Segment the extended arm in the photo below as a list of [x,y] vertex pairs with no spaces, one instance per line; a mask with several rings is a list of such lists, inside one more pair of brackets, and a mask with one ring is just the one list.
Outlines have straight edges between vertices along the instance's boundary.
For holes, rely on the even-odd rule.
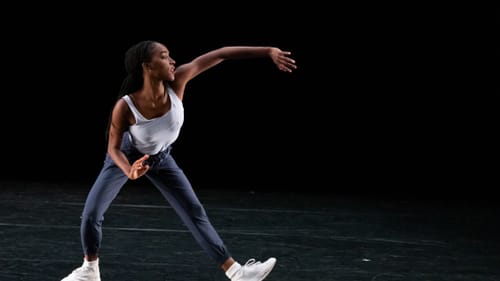
[[197,57],[190,62],[179,66],[176,70],[175,79],[172,83],[172,87],[180,98],[182,99],[185,86],[189,81],[201,73],[209,69],[225,60],[234,59],[246,59],[264,57],[270,57],[280,71],[291,72],[297,68],[294,60],[290,58],[291,52],[282,50],[276,47],[242,46],[230,46],[228,47],[224,47],[208,52]]

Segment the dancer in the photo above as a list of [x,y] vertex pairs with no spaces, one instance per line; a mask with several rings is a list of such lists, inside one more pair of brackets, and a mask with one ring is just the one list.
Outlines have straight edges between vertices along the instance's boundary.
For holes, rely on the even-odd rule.
[[183,99],[187,83],[198,75],[226,60],[233,59],[270,58],[280,71],[291,72],[297,68],[295,62],[290,56],[290,52],[274,47],[248,46],[232,46],[215,49],[199,56],[187,63],[178,66],[165,45],[159,42],[147,40],[139,42],[129,48],[125,54],[125,68],[128,74],[122,83],[119,97],[112,109],[107,132],[108,142],[104,164],[86,199],[82,214],[80,232],[83,251],[83,263],[61,281],[100,281],[99,258],[102,236],[102,226],[104,214],[121,189],[128,180],[135,180],[144,176],[158,189],[186,225],[199,245],[225,273],[231,281],[261,281],[270,273],[276,262],[276,258],[272,257],[263,262],[250,259],[243,265],[234,260],[224,243],[212,225],[204,209],[182,169],[178,166],[171,153],[172,145],[178,138],[184,119]]

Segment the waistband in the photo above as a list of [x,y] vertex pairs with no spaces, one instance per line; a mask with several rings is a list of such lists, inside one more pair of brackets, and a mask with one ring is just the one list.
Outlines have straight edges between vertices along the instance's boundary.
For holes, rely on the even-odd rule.
[[167,148],[153,155],[149,155],[149,158],[144,162],[147,164],[151,166],[151,167],[159,163],[164,159],[169,156],[171,150],[171,146],[168,146]]

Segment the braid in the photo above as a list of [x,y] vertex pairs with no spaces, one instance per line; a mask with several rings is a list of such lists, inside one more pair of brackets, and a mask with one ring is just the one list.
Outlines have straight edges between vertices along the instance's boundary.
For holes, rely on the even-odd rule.
[[[135,44],[128,49],[125,54],[125,58],[124,62],[125,68],[127,75],[123,80],[119,91],[118,100],[125,95],[132,93],[141,89],[144,83],[142,73],[142,64],[146,62],[147,63],[151,61],[152,52],[153,46],[156,42],[151,40],[146,40]],[[108,123],[105,134],[106,140],[108,139],[109,129],[111,125],[111,119],[112,111],[108,118]]]
[[138,90],[142,87],[143,83],[142,70],[142,64],[146,62],[147,63],[151,61],[152,49],[153,45],[155,41],[148,40],[146,41],[142,41],[134,45],[128,49],[125,55],[125,69],[127,73],[127,77],[123,80],[122,85],[120,89],[120,97],[127,94],[134,92]]

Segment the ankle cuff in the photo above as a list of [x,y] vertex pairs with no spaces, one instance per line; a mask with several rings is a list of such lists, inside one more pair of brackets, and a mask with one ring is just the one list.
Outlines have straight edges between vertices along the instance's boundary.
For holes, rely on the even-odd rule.
[[84,261],[83,265],[86,266],[91,267],[93,268],[98,266],[98,264],[99,260],[97,259],[98,260],[90,261],[84,260]]
[[231,279],[241,267],[241,266],[238,262],[234,262],[228,269],[225,273],[228,278]]

